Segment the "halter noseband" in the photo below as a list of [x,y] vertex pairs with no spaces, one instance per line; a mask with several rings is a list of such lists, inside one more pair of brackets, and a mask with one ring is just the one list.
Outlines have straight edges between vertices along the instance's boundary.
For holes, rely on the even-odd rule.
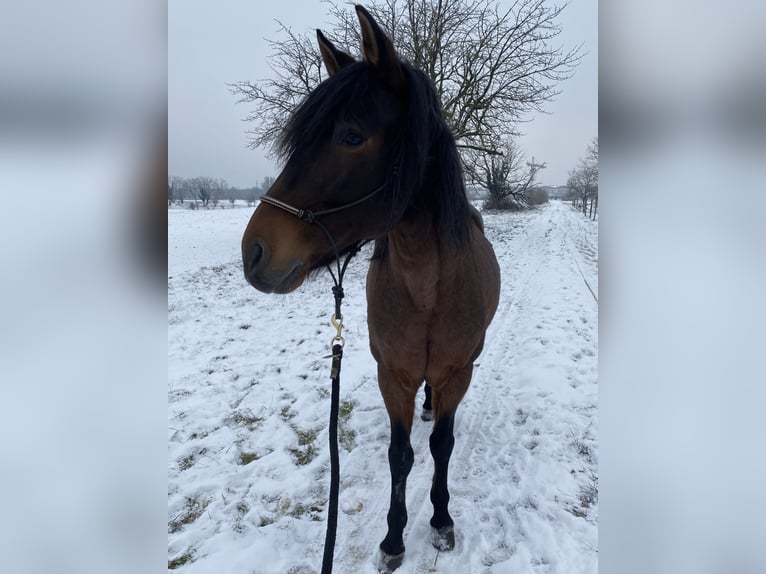
[[260,197],[260,201],[281,209],[295,216],[304,221],[314,224],[318,224],[316,218],[325,215],[341,211],[358,205],[371,198],[385,188],[387,184],[383,184],[366,195],[354,201],[338,207],[322,210],[316,212],[296,208],[278,199],[265,195]]

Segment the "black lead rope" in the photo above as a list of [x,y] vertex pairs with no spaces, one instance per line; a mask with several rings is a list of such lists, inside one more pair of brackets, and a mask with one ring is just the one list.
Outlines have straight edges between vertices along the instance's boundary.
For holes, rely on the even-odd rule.
[[328,237],[336,253],[336,263],[338,271],[337,279],[329,264],[327,267],[335,283],[332,289],[335,301],[335,313],[332,318],[332,322],[337,331],[332,343],[331,388],[331,400],[329,430],[330,464],[330,493],[328,507],[328,515],[321,574],[332,574],[334,550],[336,538],[340,475],[338,441],[338,426],[340,383],[340,377],[344,340],[342,336],[343,318],[341,311],[341,305],[344,294],[342,283],[348,264],[353,256],[357,254],[361,248],[362,244],[356,244],[346,256],[342,266],[335,244],[327,229],[322,224],[313,220],[321,227]]
[[332,213],[358,204],[370,198],[386,186],[382,186],[358,200],[340,207],[317,212],[297,209],[279,200],[266,196],[261,196],[260,201],[288,212],[302,220],[318,226],[326,236],[334,252],[337,275],[333,272],[331,265],[326,265],[335,283],[332,289],[335,302],[335,312],[332,318],[332,323],[336,328],[336,334],[331,343],[332,352],[331,379],[331,400],[329,430],[330,462],[330,493],[328,507],[328,515],[321,574],[332,574],[334,551],[336,538],[340,473],[338,443],[338,424],[341,362],[342,362],[344,340],[342,336],[343,320],[341,305],[344,294],[342,283],[348,265],[352,257],[358,253],[365,242],[355,244],[347,254],[342,266],[336,243],[328,229],[316,219],[317,216]]
[[336,537],[340,474],[338,444],[338,425],[340,382],[340,373],[343,349],[342,345],[336,343],[332,348],[333,355],[332,359],[331,378],[332,384],[329,435],[330,455],[331,468],[330,473],[330,492],[327,523],[321,574],[332,574],[334,551]]
[[328,264],[328,267],[335,283],[332,289],[335,301],[335,313],[333,317],[333,323],[336,327],[337,333],[333,339],[332,350],[331,381],[331,399],[329,429],[330,467],[330,488],[327,524],[321,574],[332,574],[334,551],[336,538],[340,475],[338,441],[338,426],[341,365],[343,354],[343,348],[341,303],[344,296],[342,283],[348,263],[361,247],[358,245],[347,255],[342,268],[336,252],[336,261],[338,268],[338,275],[337,280]]

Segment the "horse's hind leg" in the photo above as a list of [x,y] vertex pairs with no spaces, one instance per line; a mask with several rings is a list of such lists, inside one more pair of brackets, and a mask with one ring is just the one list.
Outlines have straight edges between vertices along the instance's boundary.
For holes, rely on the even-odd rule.
[[454,444],[454,419],[456,410],[470,383],[473,365],[469,365],[452,374],[447,381],[433,388],[433,402],[435,418],[434,428],[430,438],[430,448],[434,462],[434,473],[430,497],[434,510],[430,523],[432,530],[432,543],[437,549],[447,551],[453,549],[455,544],[454,522],[448,511],[449,496],[448,487],[448,467]]
[[380,553],[377,560],[377,567],[380,572],[389,573],[401,565],[404,555],[403,530],[407,523],[406,496],[406,482],[414,460],[414,454],[410,442],[410,434],[414,410],[415,396],[419,385],[399,379],[391,371],[379,366],[378,371],[378,381],[390,419],[391,429],[391,439],[388,455],[391,477],[391,497],[389,511],[387,517],[388,531],[380,546]]
[[433,420],[432,399],[432,390],[429,384],[427,382],[424,387],[425,398],[422,406],[421,419],[425,421],[429,421]]

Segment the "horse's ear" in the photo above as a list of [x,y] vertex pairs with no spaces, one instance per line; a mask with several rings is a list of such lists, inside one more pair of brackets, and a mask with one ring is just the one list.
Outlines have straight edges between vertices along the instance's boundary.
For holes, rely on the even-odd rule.
[[337,49],[324,35],[321,30],[317,29],[317,39],[322,59],[329,75],[332,76],[343,68],[355,62],[353,57],[345,52]]
[[366,9],[359,5],[355,5],[356,10],[361,27],[362,35],[362,53],[364,61],[378,71],[385,78],[395,84],[402,83],[403,77],[400,60],[394,49],[392,41],[381,29]]

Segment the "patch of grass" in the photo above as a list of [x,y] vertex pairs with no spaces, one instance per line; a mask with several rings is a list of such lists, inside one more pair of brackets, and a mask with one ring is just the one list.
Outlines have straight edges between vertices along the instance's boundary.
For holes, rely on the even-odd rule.
[[586,429],[582,436],[577,436],[574,431],[570,431],[571,440],[570,444],[585,461],[590,464],[594,464],[594,454],[591,446],[593,439],[590,434],[589,429]]
[[247,530],[246,526],[243,522],[243,518],[249,511],[249,507],[245,501],[242,500],[237,503],[236,508],[238,515],[233,524],[232,529],[235,533],[239,534],[243,534]]
[[580,486],[579,492],[577,497],[579,504],[566,504],[564,509],[575,517],[587,519],[589,509],[598,502],[598,478],[596,474],[591,472],[588,476],[586,484]]
[[[217,427],[213,427],[209,430],[197,432],[192,433],[189,437],[189,440],[194,440],[203,439],[207,437],[211,433],[218,431],[220,427],[216,426]],[[199,454],[203,454],[207,449],[202,449]]]
[[580,490],[579,499],[582,507],[586,509],[589,508],[598,502],[598,478],[595,474],[591,473],[588,478],[588,482]]
[[193,453],[189,455],[178,460],[178,464],[179,470],[183,471],[187,470],[193,466],[195,457]]
[[285,405],[280,411],[279,415],[281,419],[285,422],[292,420],[296,415],[296,414],[292,409],[291,405]]
[[538,510],[538,506],[537,502],[533,497],[529,496],[530,497],[526,497],[526,499],[522,501],[522,506],[525,508],[534,510]]
[[353,410],[358,404],[358,402],[354,400],[342,400],[339,406],[339,418],[342,420],[347,420],[350,416]]
[[263,417],[255,416],[251,411],[247,410],[245,411],[235,411],[225,419],[226,424],[230,426],[242,426],[246,427],[250,430],[254,430],[264,421]]
[[296,503],[289,511],[286,515],[296,518],[302,518],[308,515],[312,521],[321,521],[320,513],[323,509],[317,505],[308,505],[301,503]]
[[355,446],[356,432],[352,429],[348,428],[348,422],[354,409],[358,404],[358,402],[354,400],[342,400],[339,406],[339,444],[349,453]]
[[296,465],[301,466],[308,464],[315,459],[317,455],[316,449],[313,445],[309,445],[305,448],[290,448],[288,449],[295,461]]
[[203,455],[207,452],[207,448],[201,448],[178,460],[178,466],[180,471],[184,471],[190,469],[194,464],[199,456]]
[[184,508],[168,525],[168,533],[175,533],[181,530],[184,525],[190,524],[197,520],[202,515],[212,499],[207,499],[201,502],[198,500],[187,496]]
[[339,442],[342,447],[349,453],[356,445],[355,441],[356,437],[356,433],[353,429],[343,428],[339,428]]
[[257,453],[245,452],[241,452],[239,458],[239,465],[246,465],[252,462],[260,459],[264,455]]
[[318,434],[318,430],[314,429],[305,430],[292,427],[298,439],[298,447],[292,447],[288,449],[297,465],[300,466],[307,465],[317,457],[317,450],[314,443]]
[[316,439],[318,434],[318,430],[314,429],[305,430],[299,429],[294,429],[298,438],[298,444],[301,446],[311,445]]
[[168,561],[168,569],[171,570],[176,569],[184,565],[193,560],[193,552],[187,551],[176,558],[172,560]]

